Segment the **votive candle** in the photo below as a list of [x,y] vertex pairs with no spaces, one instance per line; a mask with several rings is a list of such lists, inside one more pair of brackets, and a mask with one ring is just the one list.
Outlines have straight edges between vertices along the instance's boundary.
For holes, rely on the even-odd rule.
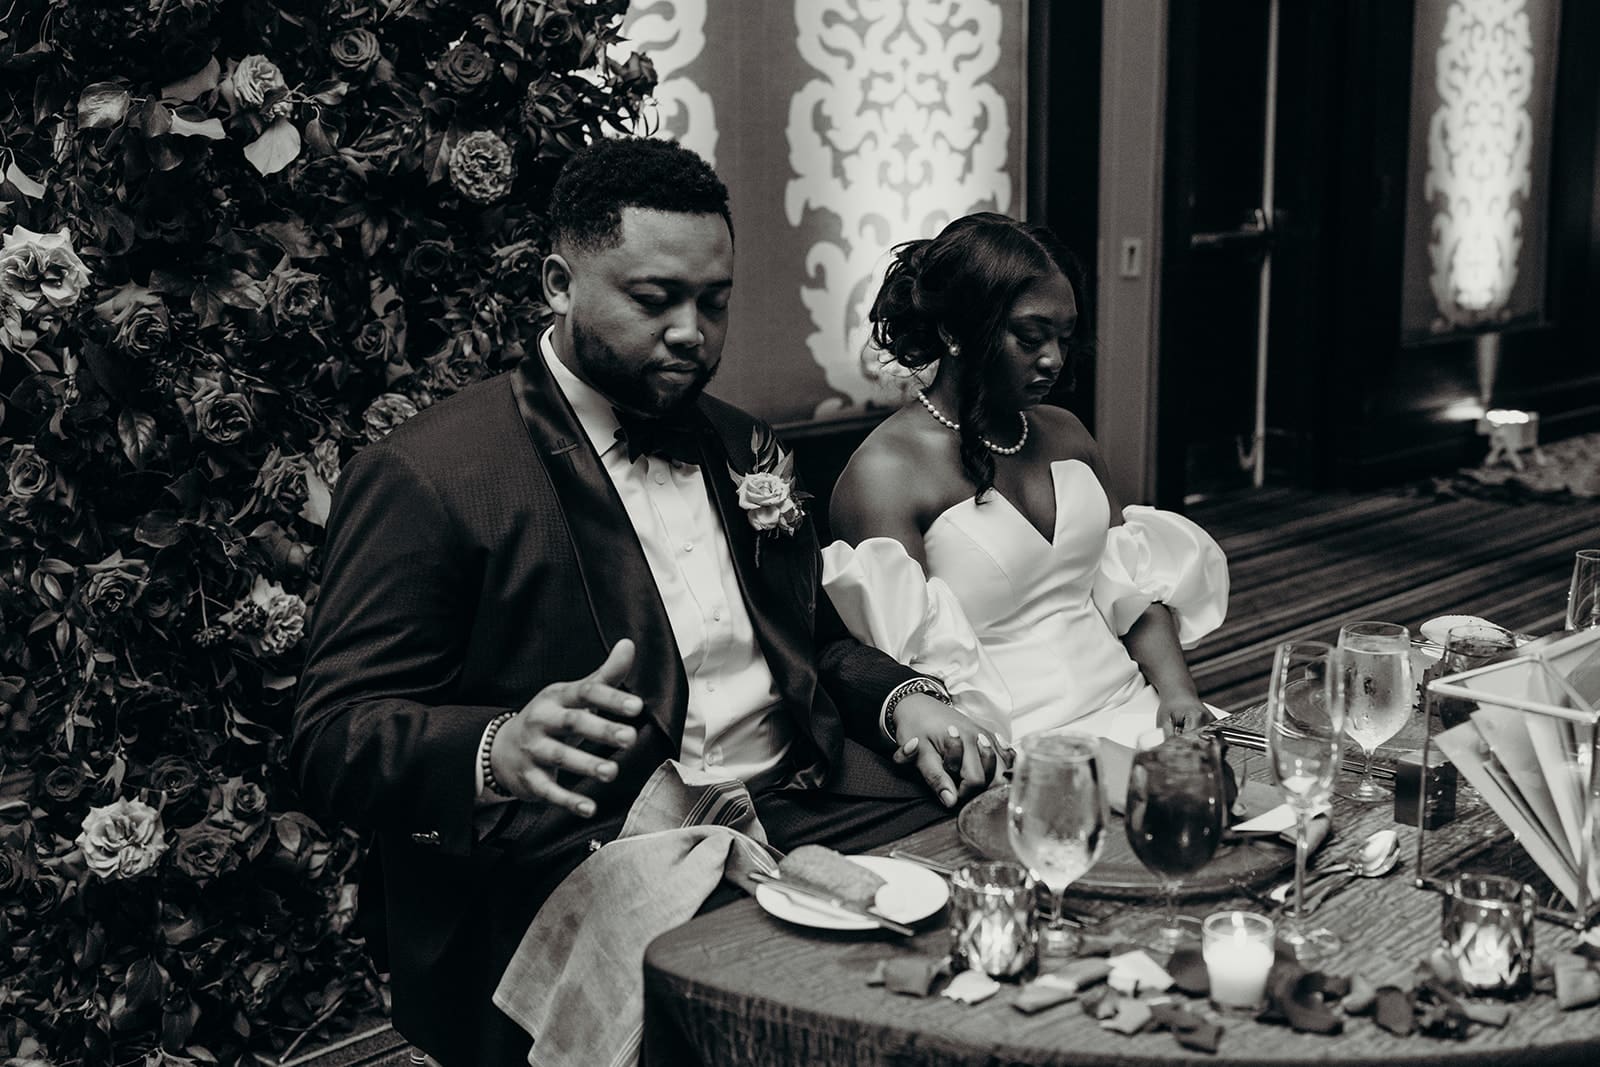
[[1209,915],[1202,924],[1202,954],[1208,975],[1211,1002],[1220,1009],[1236,1011],[1254,1011],[1264,1006],[1267,981],[1274,958],[1274,923],[1263,915],[1241,911],[1227,911]]

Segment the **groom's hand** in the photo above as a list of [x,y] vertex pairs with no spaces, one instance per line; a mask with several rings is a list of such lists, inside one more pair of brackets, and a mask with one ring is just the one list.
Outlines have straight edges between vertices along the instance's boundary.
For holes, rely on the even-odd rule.
[[903,698],[895,708],[897,748],[892,758],[898,763],[914,762],[924,779],[946,807],[984,791],[1002,766],[999,743],[992,732],[983,729],[952,706],[924,694],[912,694]]
[[594,814],[593,800],[557,785],[556,771],[573,772],[604,781],[613,780],[619,771],[616,762],[581,750],[569,742],[582,739],[626,749],[637,739],[637,729],[617,720],[636,718],[644,706],[638,697],[618,688],[633,664],[635,647],[631,639],[618,640],[603,664],[584,679],[547,685],[496,733],[490,753],[490,765],[501,788],[524,799],[545,800],[588,818]]

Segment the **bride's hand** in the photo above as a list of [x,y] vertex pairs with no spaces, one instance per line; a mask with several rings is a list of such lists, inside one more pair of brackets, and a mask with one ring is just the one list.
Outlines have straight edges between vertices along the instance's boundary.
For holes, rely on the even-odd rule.
[[981,792],[994,780],[1006,764],[1001,756],[1001,744],[992,732],[982,728],[953,707],[928,695],[912,694],[902,699],[895,708],[896,733],[899,743],[893,757],[896,763],[915,763],[926,782],[946,807]]
[[1185,696],[1161,701],[1158,717],[1158,724],[1167,735],[1193,733],[1210,721],[1211,716],[1204,703],[1197,698]]

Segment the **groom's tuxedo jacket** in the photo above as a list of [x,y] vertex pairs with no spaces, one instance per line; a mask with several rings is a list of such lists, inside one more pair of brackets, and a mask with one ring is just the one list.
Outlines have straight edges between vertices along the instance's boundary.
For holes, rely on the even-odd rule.
[[[487,992],[544,896],[598,843],[613,837],[638,790],[662,760],[677,756],[688,701],[685,673],[651,572],[612,482],[536,351],[515,371],[475,385],[432,407],[357,455],[341,474],[330,519],[323,578],[295,722],[292,754],[305,794],[337,817],[374,833],[362,890],[363,926],[380,961],[388,958],[398,1027],[411,1040],[430,1049],[451,1048],[449,1036],[486,1008]],[[758,641],[796,728],[795,765],[815,768],[801,784],[849,794],[878,795],[884,764],[845,735],[873,744],[880,701],[914,672],[848,638],[819,589],[820,554],[809,520],[795,537],[762,536],[760,554],[728,469],[750,470],[753,418],[715,399],[702,396],[692,419],[704,457],[702,472],[722,523]],[[628,685],[646,703],[637,744],[618,755],[619,775],[611,784],[563,773],[562,784],[594,798],[598,814],[588,821],[544,803],[515,803],[476,814],[474,770],[480,738],[494,716],[521,707],[545,685],[584,677],[625,636],[639,643]]]

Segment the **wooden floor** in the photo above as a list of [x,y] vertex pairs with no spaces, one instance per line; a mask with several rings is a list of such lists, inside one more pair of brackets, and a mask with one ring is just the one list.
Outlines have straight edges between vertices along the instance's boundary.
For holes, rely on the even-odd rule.
[[1288,639],[1334,640],[1341,623],[1363,619],[1396,622],[1413,627],[1437,615],[1476,614],[1518,632],[1543,633],[1562,627],[1574,551],[1600,545],[1600,503],[1520,503],[1392,492],[1318,494],[1297,490],[1264,490],[1195,505],[1187,513],[1217,539],[1228,555],[1232,588],[1228,620],[1189,653],[1189,663],[1204,699],[1232,711],[1261,699],[1275,644]]

